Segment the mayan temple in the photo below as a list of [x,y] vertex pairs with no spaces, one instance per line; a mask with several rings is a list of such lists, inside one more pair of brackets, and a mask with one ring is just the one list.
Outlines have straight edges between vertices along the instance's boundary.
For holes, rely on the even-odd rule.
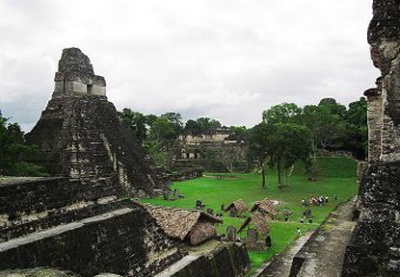
[[364,93],[368,98],[369,156],[369,167],[362,180],[359,194],[361,209],[360,217],[346,252],[342,276],[400,276],[400,206],[399,202],[400,196],[400,0],[373,0],[373,15],[368,32],[368,41],[371,47],[371,58],[375,66],[380,69],[381,75],[377,80],[377,88],[369,89]]
[[[171,210],[145,206],[131,197],[151,196],[167,190],[167,182],[153,170],[151,161],[134,141],[134,135],[120,122],[115,106],[106,99],[106,83],[103,77],[95,75],[88,57],[76,48],[64,49],[55,78],[55,89],[51,99],[37,124],[28,136],[29,142],[39,145],[42,154],[35,158],[54,176],[46,177],[4,178],[0,184],[0,276],[36,276],[34,272],[47,272],[47,276],[80,276],[84,277],[125,276],[145,277],[188,276],[198,277],[207,276],[243,276],[251,268],[246,246],[234,243],[225,244],[216,240],[216,232],[213,224],[222,220],[199,211]],[[209,246],[201,251],[193,250],[194,245],[210,242]]]
[[47,170],[51,175],[65,176],[74,181],[78,180],[83,183],[94,184],[110,184],[122,194],[138,196],[153,195],[158,191],[166,188],[166,182],[157,175],[149,158],[135,141],[130,131],[121,123],[114,105],[106,99],[106,82],[104,78],[94,74],[93,67],[88,57],[77,48],[68,48],[63,51],[55,77],[55,88],[51,99],[37,124],[27,136],[28,142],[38,145],[43,151],[42,156],[37,159]]

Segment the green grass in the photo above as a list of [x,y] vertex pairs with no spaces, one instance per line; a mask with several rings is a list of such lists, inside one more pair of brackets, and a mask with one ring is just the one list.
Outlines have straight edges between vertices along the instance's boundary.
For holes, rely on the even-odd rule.
[[[206,204],[206,208],[212,208],[216,212],[220,211],[221,204],[227,206],[230,202],[242,198],[250,208],[255,201],[267,198],[280,201],[276,209],[281,210],[286,207],[294,213],[288,222],[284,222],[279,215],[276,220],[270,222],[271,230],[272,247],[265,251],[251,251],[249,254],[254,268],[258,267],[264,262],[282,251],[296,239],[297,235],[296,231],[299,226],[303,233],[310,229],[315,229],[326,217],[338,203],[346,200],[351,196],[357,193],[358,187],[356,180],[356,161],[343,157],[325,157],[317,159],[320,169],[320,179],[314,182],[309,181],[301,165],[297,165],[288,181],[289,186],[278,189],[276,173],[271,170],[267,171],[267,189],[261,189],[261,176],[257,174],[205,174],[205,177],[182,182],[175,182],[170,189],[178,188],[181,194],[185,195],[185,198],[173,201],[164,201],[162,197],[153,199],[142,199],[142,203],[150,203],[156,205],[184,208],[194,208],[197,200],[201,200]],[[312,206],[313,223],[300,224],[299,221],[305,208],[301,205],[301,199],[320,195],[329,196],[329,203],[321,207]],[[223,218],[224,224],[217,227],[218,233],[225,233],[226,227],[231,226],[238,228],[245,218],[229,218],[226,213]],[[245,229],[240,235],[244,239],[246,235]],[[338,195],[338,200],[334,201],[334,194]]]

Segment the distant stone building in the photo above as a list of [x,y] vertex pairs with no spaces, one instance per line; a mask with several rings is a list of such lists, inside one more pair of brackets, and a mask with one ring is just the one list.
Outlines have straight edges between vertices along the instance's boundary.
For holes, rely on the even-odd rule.
[[234,132],[226,128],[220,128],[209,134],[191,135],[189,134],[180,136],[181,148],[175,159],[175,166],[179,167],[196,166],[202,166],[208,171],[229,171],[242,170],[246,168],[246,145],[244,140]]
[[152,195],[167,188],[167,184],[153,168],[152,162],[140,146],[136,144],[132,133],[120,120],[113,104],[107,101],[106,92],[106,83],[104,78],[94,74],[93,68],[88,57],[77,48],[68,48],[63,50],[58,70],[55,75],[55,88],[51,99],[37,124],[26,137],[28,142],[38,145],[42,151],[42,155],[34,158],[47,169],[50,174],[67,177],[73,180],[80,180],[83,184],[94,183],[110,183],[118,189],[120,193],[138,196]]

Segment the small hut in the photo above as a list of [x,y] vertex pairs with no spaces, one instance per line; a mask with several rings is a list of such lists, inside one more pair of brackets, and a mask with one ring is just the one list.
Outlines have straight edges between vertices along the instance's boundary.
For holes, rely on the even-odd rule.
[[234,201],[229,204],[225,210],[225,212],[229,211],[231,217],[238,217],[242,215],[244,213],[248,211],[248,208],[244,200],[240,199],[239,199],[235,201]]
[[251,212],[258,211],[262,213],[264,213],[270,216],[273,220],[278,213],[274,207],[275,206],[275,202],[266,198],[264,200],[256,201],[251,209]]
[[212,223],[221,223],[223,220],[198,210],[189,210],[170,207],[164,207],[148,205],[144,205],[146,209],[168,236],[191,245],[197,245],[216,236],[216,230]]
[[269,224],[268,226],[267,220],[270,218],[266,215],[260,212],[256,212],[248,217],[238,230],[238,233],[245,229],[245,228],[249,226],[250,222],[254,223],[255,228],[247,228],[246,247],[250,250],[255,251],[259,251],[263,250],[267,247],[271,247],[271,239],[269,235],[270,229]]
[[238,230],[238,233],[245,229],[250,223],[251,222],[253,222],[258,233],[262,235],[266,235],[270,232],[270,228],[267,222],[270,220],[270,217],[260,212],[255,212],[255,213],[248,217],[246,219],[243,224],[242,224]]

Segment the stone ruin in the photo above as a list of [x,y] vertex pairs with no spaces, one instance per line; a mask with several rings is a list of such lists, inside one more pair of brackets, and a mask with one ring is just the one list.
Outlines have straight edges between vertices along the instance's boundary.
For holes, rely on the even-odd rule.
[[85,185],[111,184],[122,194],[132,195],[140,197],[156,194],[155,192],[167,189],[167,182],[155,169],[150,159],[139,145],[135,143],[133,134],[120,120],[113,104],[107,101],[106,92],[106,83],[104,77],[95,75],[89,58],[77,48],[68,48],[63,50],[62,56],[55,77],[55,88],[52,97],[37,124],[27,136],[27,141],[40,147],[42,155],[33,159],[44,166],[47,171],[53,175],[68,177],[72,181],[78,180]]
[[400,276],[400,124],[400,0],[373,0],[373,16],[368,31],[368,41],[371,46],[371,57],[374,65],[381,70],[381,76],[376,80],[377,88],[370,89],[365,92],[368,100],[369,154],[368,167],[361,181],[359,196],[361,210],[358,221],[350,242],[347,248],[343,268],[342,276]]
[[26,276],[22,273],[44,267],[70,271],[76,276],[92,276],[103,273],[111,273],[104,276],[135,276],[139,277],[162,276],[242,276],[249,269],[250,263],[246,248],[238,244],[225,245],[218,243],[206,253],[190,255],[190,250],[183,248],[163,230],[157,222],[142,205],[120,195],[151,196],[167,190],[167,183],[153,168],[151,161],[134,141],[131,132],[119,121],[114,105],[106,100],[104,78],[95,75],[89,60],[78,48],[64,49],[55,78],[56,83],[53,95],[39,121],[27,138],[29,142],[39,145],[43,153],[35,158],[56,177],[38,178],[0,178],[0,274]]

